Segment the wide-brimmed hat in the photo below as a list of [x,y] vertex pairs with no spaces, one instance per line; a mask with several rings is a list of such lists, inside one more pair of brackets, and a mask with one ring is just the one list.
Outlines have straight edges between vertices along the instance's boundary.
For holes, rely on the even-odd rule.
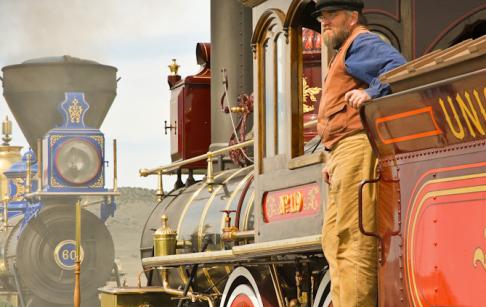
[[319,16],[322,11],[330,11],[343,10],[360,11],[364,8],[364,4],[362,0],[316,0],[316,4],[315,6],[316,10],[313,13],[314,16]]

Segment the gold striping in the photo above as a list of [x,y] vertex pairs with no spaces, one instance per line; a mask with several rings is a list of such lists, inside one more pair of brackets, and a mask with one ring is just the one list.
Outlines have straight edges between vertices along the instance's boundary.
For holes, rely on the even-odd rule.
[[[206,203],[202,213],[201,218],[199,222],[198,235],[198,249],[200,250],[202,247],[202,242],[204,222],[206,218],[207,213],[214,199],[219,192],[223,187],[223,185],[219,185],[216,189],[214,189],[210,197]],[[217,294],[221,294],[208,272],[204,267],[203,272],[205,276],[212,288]],[[237,170],[226,179],[222,183],[225,184],[246,169],[244,168]]]
[[[191,196],[187,202],[184,206],[184,208],[180,216],[177,228],[178,238],[179,239],[180,239],[179,236],[182,224],[183,219],[187,212],[189,208],[189,207],[193,202],[193,201],[198,194],[207,186],[204,182]],[[215,176],[215,179],[222,175],[224,173],[221,173]]]
[[[207,186],[204,182],[197,190],[193,192],[193,193],[187,202],[184,206],[184,208],[179,218],[178,224],[177,227],[177,239],[180,240],[184,240],[180,238],[180,232],[182,224],[183,219],[193,201],[198,194]],[[181,267],[180,267],[178,271],[182,281],[186,284],[188,280],[184,271]],[[216,178],[222,174],[220,174],[215,177]]]
[[[245,185],[248,180],[248,179],[255,173],[251,172],[245,176],[244,179],[239,182],[231,196],[227,202],[226,206],[225,206],[224,210],[229,210],[231,205],[233,201],[236,196],[237,192]],[[225,221],[225,217],[223,214],[221,220],[220,226],[222,230],[223,229]],[[224,245],[221,240],[221,246],[223,247]],[[251,167],[247,167],[246,169],[249,168]],[[251,166],[252,168],[254,167],[252,166]],[[240,196],[241,198],[241,193]]]
[[[476,186],[450,189],[430,192],[425,194],[418,205],[418,208],[422,207],[425,202],[429,199],[433,197],[452,195],[464,194],[476,192],[486,192],[486,186]],[[415,274],[413,274],[414,265],[414,261],[413,257],[414,253],[414,237],[412,236],[410,243],[410,266],[408,272],[409,278],[411,276],[414,293],[416,299],[420,297],[415,278]],[[415,226],[419,215],[415,214],[412,224],[411,234],[415,234]],[[457,181],[456,177],[457,178],[472,178],[479,177],[478,174],[470,176],[453,177],[448,181]],[[418,300],[419,306],[423,307],[422,302],[419,298]]]
[[[412,208],[414,208],[418,197],[426,187],[432,184],[453,181],[458,181],[464,179],[469,179],[483,177],[486,175],[486,173],[477,173],[479,174],[474,174],[443,178],[430,180],[425,182],[415,194],[412,203]],[[408,282],[411,288],[415,291],[415,295],[419,295],[416,286],[415,279],[410,267],[413,267],[413,260],[410,265],[406,265],[406,269],[408,278]],[[407,228],[411,227],[410,226],[410,221],[407,222]],[[407,236],[410,237],[410,231],[407,231]],[[420,307],[422,307],[421,303],[419,300]],[[414,229],[414,225],[412,225],[412,229]],[[418,205],[421,206],[422,202]],[[417,298],[411,298],[414,300]],[[428,195],[427,193],[424,197]],[[413,234],[413,230],[411,233]],[[408,209],[411,210],[413,209]],[[415,224],[415,219],[414,222]],[[408,258],[408,253],[407,256]]]
[[244,230],[248,230],[248,226],[250,215],[250,214],[252,211],[251,209],[254,207],[255,191],[253,191],[250,197],[249,202],[248,208],[247,208],[245,217],[244,222],[245,227]]
[[[237,193],[248,180],[254,173],[255,172],[251,172],[245,176],[243,180],[241,180],[235,188],[235,189],[228,201],[226,206],[224,210],[229,210],[232,203]],[[225,216],[223,214],[222,217],[220,225],[221,229],[223,229],[225,220]],[[230,274],[232,270],[232,267],[225,265],[225,269],[228,274]],[[224,242],[221,240],[220,244],[222,249],[224,248]],[[250,166],[245,169],[252,168],[254,166]],[[240,196],[241,198],[241,193]]]
[[[218,186],[213,192],[211,196],[206,203],[202,213],[201,218],[199,222],[198,235],[199,239],[198,246],[200,250],[202,246],[202,239],[204,223],[203,222],[205,221],[207,213],[214,199],[219,192],[223,187],[223,185],[218,185]],[[224,180],[223,184],[226,184],[230,180],[246,169],[244,168],[243,168],[236,171],[232,174],[225,180]]]
[[222,294],[217,287],[209,273],[209,272],[208,268],[204,267],[202,270],[204,275],[206,278],[206,279],[210,285],[213,292],[217,294],[217,295],[221,295]]

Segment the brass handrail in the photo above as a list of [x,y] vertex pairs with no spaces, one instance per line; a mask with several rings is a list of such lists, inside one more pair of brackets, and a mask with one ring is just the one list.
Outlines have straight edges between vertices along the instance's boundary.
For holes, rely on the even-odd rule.
[[304,123],[303,127],[306,128],[310,128],[316,126],[317,126],[318,121],[317,120],[314,120]]
[[[233,145],[213,151],[208,152],[205,154],[194,157],[186,160],[175,162],[171,164],[150,169],[140,169],[138,174],[142,177],[146,177],[150,175],[157,175],[166,174],[174,171],[185,165],[192,164],[192,163],[216,157],[226,153],[232,150],[243,148],[252,145],[254,141],[253,139],[244,142]],[[313,120],[303,124],[304,128],[308,128],[313,127],[317,125],[317,120]]]
[[150,175],[157,175],[166,174],[176,170],[183,166],[199,161],[206,160],[209,158],[213,159],[214,157],[219,156],[228,152],[232,150],[243,148],[249,146],[253,144],[253,139],[244,142],[233,145],[213,151],[208,152],[205,154],[194,157],[186,160],[175,162],[171,164],[150,169],[140,169],[138,174],[142,177],[146,177]]

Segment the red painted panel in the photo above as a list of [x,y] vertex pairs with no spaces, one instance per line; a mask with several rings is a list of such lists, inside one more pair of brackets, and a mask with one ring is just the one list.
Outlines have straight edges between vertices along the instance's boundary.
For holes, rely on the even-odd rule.
[[[177,161],[183,159],[187,159],[207,153],[211,140],[211,134],[210,77],[209,76],[199,77],[192,76],[188,77],[181,83],[172,89],[171,108],[171,118],[170,125],[177,126],[177,130],[171,130],[171,153],[172,161]],[[187,166],[187,168],[206,168],[206,161],[200,161]]]
[[406,269],[410,298],[414,305],[419,306],[486,306],[486,295],[482,289],[486,283],[486,210],[486,175],[482,173],[473,174],[436,180],[422,181],[427,174],[463,169],[470,169],[484,165],[484,163],[479,163],[438,169],[432,169],[422,175],[414,189],[409,208],[409,217],[407,223],[406,252],[407,256]]
[[287,220],[314,215],[319,213],[321,209],[321,200],[319,187],[317,183],[313,183],[292,188],[270,192],[266,192],[263,197],[263,214],[265,223],[269,223],[278,221]]
[[486,239],[483,234],[486,226],[486,192],[479,192],[443,197],[429,198],[425,204],[423,211],[417,223],[414,241],[414,252],[412,256],[414,260],[413,272],[420,297],[425,306],[486,306],[486,297],[484,290],[486,283],[486,269],[478,265],[474,260],[475,251],[478,247],[486,251]]

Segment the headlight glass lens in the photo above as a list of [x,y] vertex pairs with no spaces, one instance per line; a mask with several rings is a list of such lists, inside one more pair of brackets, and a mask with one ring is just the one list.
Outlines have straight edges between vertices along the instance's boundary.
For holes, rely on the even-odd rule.
[[99,153],[94,144],[82,139],[72,139],[60,145],[56,152],[56,161],[55,165],[59,175],[66,181],[75,185],[81,185],[86,183],[95,178],[100,169],[101,163],[101,158]]

